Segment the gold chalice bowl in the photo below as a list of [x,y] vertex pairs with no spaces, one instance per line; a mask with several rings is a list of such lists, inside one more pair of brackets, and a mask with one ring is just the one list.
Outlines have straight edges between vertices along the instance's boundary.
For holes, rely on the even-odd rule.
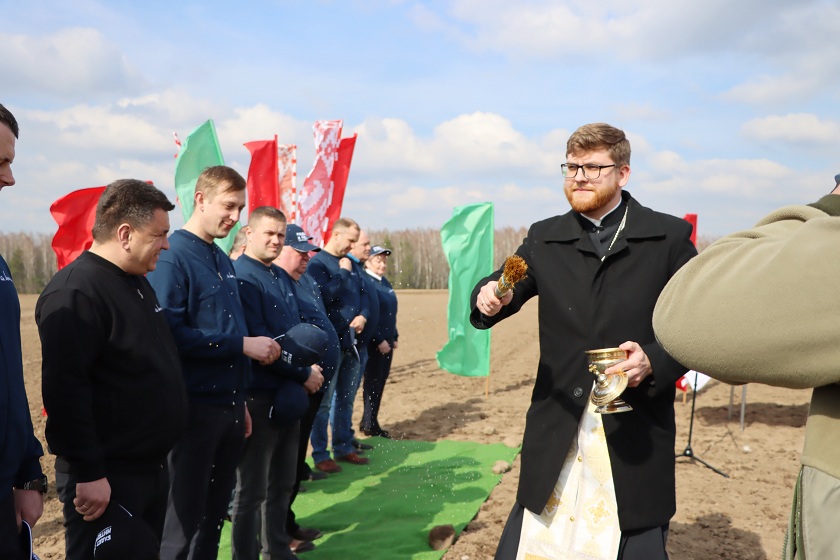
[[627,359],[627,352],[619,348],[604,348],[593,350],[586,350],[589,371],[596,376],[596,382],[590,398],[592,403],[596,405],[596,413],[609,414],[633,410],[620,396],[627,387],[628,380],[623,370],[616,373],[606,374],[604,370]]

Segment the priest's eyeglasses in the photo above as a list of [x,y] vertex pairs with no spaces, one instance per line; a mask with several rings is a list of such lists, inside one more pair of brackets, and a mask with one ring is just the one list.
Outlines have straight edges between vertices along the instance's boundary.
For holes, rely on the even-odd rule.
[[582,165],[566,163],[561,165],[561,172],[566,179],[572,179],[576,177],[579,170],[583,170],[584,179],[596,179],[600,177],[602,169],[616,167],[617,164],[605,165],[586,164]]

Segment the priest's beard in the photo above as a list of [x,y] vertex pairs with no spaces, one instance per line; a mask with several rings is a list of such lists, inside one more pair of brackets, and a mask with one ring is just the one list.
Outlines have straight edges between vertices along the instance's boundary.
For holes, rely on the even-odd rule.
[[611,202],[621,187],[617,184],[609,185],[595,186],[592,191],[595,197],[588,197],[587,200],[574,199],[574,186],[564,186],[564,191],[569,202],[573,210],[579,213],[586,213],[595,211],[602,208]]

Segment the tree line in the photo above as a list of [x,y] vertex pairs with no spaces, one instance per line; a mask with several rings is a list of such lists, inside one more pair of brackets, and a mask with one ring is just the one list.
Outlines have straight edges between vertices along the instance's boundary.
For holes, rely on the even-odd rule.
[[[381,245],[394,251],[389,258],[387,276],[396,289],[444,289],[448,287],[449,267],[442,248],[439,230],[431,228],[418,228],[402,230],[369,230],[368,233],[373,244]],[[0,253],[6,260],[19,293],[34,294],[40,293],[57,270],[56,259],[51,246],[52,234],[40,233],[0,233]],[[515,252],[527,234],[527,228],[504,227],[496,230],[494,236],[494,268],[501,266],[505,258]],[[708,246],[714,239],[701,236],[698,240],[698,251]]]
[[27,294],[40,293],[57,270],[57,261],[51,245],[53,235],[44,233],[0,233],[0,253],[7,262],[18,292]]

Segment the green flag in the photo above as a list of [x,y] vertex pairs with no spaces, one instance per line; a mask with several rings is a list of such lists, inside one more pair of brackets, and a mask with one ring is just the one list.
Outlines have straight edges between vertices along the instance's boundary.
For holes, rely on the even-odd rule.
[[441,238],[444,252],[450,265],[448,319],[449,340],[436,357],[440,368],[458,375],[476,377],[489,375],[490,365],[490,330],[476,330],[469,322],[471,292],[478,281],[493,272],[494,224],[492,203],[481,203],[454,208],[452,218],[441,228]]
[[[185,223],[191,217],[194,207],[194,197],[195,187],[198,177],[206,168],[219,165],[224,165],[224,161],[213,121],[209,119],[190,133],[184,140],[175,165],[175,190]],[[232,246],[234,237],[241,226],[237,223],[226,238],[215,240],[218,246],[228,253]]]

